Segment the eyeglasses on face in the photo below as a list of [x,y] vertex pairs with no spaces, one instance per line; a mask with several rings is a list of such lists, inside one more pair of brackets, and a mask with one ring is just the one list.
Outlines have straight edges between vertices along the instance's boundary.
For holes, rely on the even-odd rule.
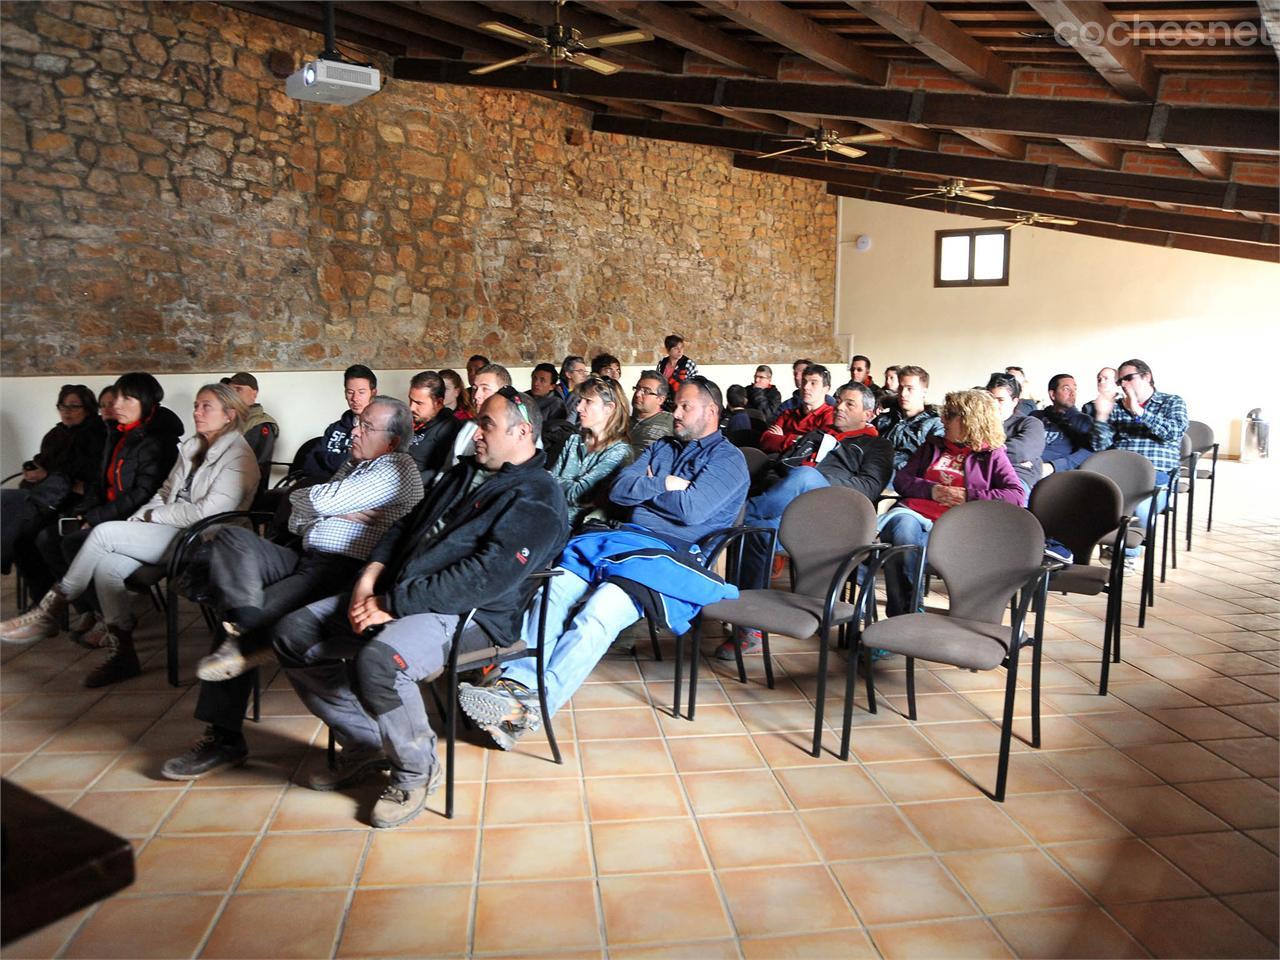
[[364,419],[357,420],[356,426],[360,429],[362,433],[377,432],[393,432],[388,429],[379,427]]
[[663,395],[655,390],[638,385],[634,388],[634,392],[642,396],[659,397]]
[[1142,376],[1139,372],[1131,372],[1131,373],[1118,377],[1118,382],[1124,383]]

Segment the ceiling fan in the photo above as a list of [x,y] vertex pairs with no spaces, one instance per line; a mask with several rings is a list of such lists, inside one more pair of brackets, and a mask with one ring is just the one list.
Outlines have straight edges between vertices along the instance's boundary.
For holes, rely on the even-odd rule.
[[989,193],[1000,189],[998,185],[983,184],[968,185],[965,180],[951,179],[930,190],[905,198],[911,200],[927,197],[939,197],[945,199],[965,198],[985,202],[995,199]]
[[1019,225],[1060,225],[1069,226],[1076,225],[1079,221],[1066,218],[1055,217],[1038,213],[1020,213],[1003,229],[1010,230]]
[[486,21],[479,24],[480,28],[505,39],[526,45],[530,51],[526,54],[470,70],[471,75],[483,75],[536,59],[549,58],[553,67],[563,63],[579,65],[604,75],[611,75],[622,70],[621,66],[588,53],[589,49],[615,46],[652,40],[654,35],[640,30],[630,30],[582,39],[579,31],[560,22],[560,12],[565,0],[555,0],[555,21],[542,28],[542,36],[537,36],[497,21]]
[[809,148],[816,150],[823,155],[824,159],[829,159],[828,153],[833,152],[848,158],[855,159],[865,155],[865,151],[854,148],[851,144],[883,141],[891,138],[883,132],[844,137],[837,136],[836,131],[819,126],[813,136],[798,138],[785,138],[779,142],[796,143],[800,145],[762,155],[756,159],[763,159],[775,157]]

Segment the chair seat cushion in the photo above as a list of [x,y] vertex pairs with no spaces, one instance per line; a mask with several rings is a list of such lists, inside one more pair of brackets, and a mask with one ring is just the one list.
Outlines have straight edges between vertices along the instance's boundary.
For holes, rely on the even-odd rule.
[[[820,628],[823,604],[822,599],[776,590],[744,590],[736,599],[719,601],[702,608],[703,617],[722,620],[738,626],[751,627],[770,633],[778,633],[797,638],[806,638],[815,634]],[[833,614],[833,624],[846,623],[853,619],[855,612],[854,604],[837,601]]]
[[464,649],[459,652],[458,661],[459,670],[470,668],[478,664],[486,664],[490,662],[501,662],[523,656],[528,648],[523,640],[516,640],[512,645],[506,646],[486,645],[473,650]]
[[973,669],[991,669],[999,665],[1006,656],[1010,630],[1007,626],[925,613],[891,617],[869,625],[862,633],[862,646],[886,650],[906,656]]
[[1070,567],[1054,573],[1050,581],[1050,591],[1087,595],[1096,595],[1101,593],[1108,583],[1110,572],[1109,566],[1074,564]]
[[1213,477],[1213,469],[1197,469],[1196,474],[1197,479],[1209,479]]
[[[1126,536],[1126,546],[1130,548],[1135,548],[1141,546],[1144,540],[1144,535],[1143,531],[1135,526],[1131,525],[1127,531]],[[1098,542],[1103,546],[1110,547],[1114,545],[1117,530],[1113,529],[1105,534]]]
[[134,591],[143,592],[147,591],[164,580],[167,574],[167,566],[159,564],[146,564],[136,570],[126,578],[125,584],[127,588]]

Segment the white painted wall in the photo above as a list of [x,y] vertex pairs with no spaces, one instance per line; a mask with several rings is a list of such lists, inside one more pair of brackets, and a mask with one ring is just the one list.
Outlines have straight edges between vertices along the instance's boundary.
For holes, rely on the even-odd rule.
[[[259,402],[282,423],[274,460],[289,460],[300,443],[319,434],[345,410],[341,370],[320,372],[255,372],[260,384]],[[0,477],[18,471],[22,463],[38,451],[41,437],[58,421],[55,406],[59,388],[67,382],[82,382],[97,391],[115,380],[114,376],[0,378]],[[158,376],[166,392],[165,404],[180,414],[189,432],[192,425],[190,413],[195,394],[200,387],[234,371],[221,371],[216,373],[164,374]],[[711,378],[724,390],[732,383],[750,384],[757,362],[769,362],[775,372],[775,381],[785,398],[792,391],[791,359],[755,361],[741,365],[700,365],[699,372]],[[405,398],[410,379],[418,370],[376,371],[381,392]],[[532,367],[509,367],[517,388],[528,389]],[[623,368],[623,385],[629,393],[643,367],[631,364]],[[466,362],[458,362],[452,368],[463,372]],[[837,357],[821,358],[838,365]],[[841,371],[833,367],[833,378]]]
[[[1280,332],[1280,269],[1274,264],[1023,227],[1012,230],[1010,284],[1006,287],[936,289],[933,285],[934,231],[992,226],[992,222],[858,200],[841,199],[836,338],[848,337],[853,352],[867,354],[880,371],[889,364],[916,363],[930,371],[933,396],[985,382],[990,373],[1013,363],[1026,368],[1035,396],[1044,398],[1048,379],[1059,371],[1074,374],[1081,389],[1081,402],[1091,398],[1096,370],[1136,356],[1151,364],[1158,388],[1184,396],[1192,417],[1210,424],[1228,452],[1238,454],[1241,422],[1248,410],[1261,406],[1267,419],[1280,422]],[[862,233],[872,238],[871,250],[859,253],[851,242]]]

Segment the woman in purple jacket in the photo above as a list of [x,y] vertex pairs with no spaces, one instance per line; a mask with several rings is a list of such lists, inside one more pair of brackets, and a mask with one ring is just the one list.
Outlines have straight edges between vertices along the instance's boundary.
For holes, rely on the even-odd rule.
[[[893,486],[902,499],[879,519],[880,541],[895,545],[914,544],[924,549],[934,522],[951,507],[970,500],[1001,500],[1022,506],[1025,491],[1004,449],[1006,440],[995,400],[984,390],[967,390],[947,394],[942,416],[945,429],[943,436],[930,436],[894,477]],[[917,584],[918,560],[896,558],[885,566],[886,611],[889,616],[910,612]]]

